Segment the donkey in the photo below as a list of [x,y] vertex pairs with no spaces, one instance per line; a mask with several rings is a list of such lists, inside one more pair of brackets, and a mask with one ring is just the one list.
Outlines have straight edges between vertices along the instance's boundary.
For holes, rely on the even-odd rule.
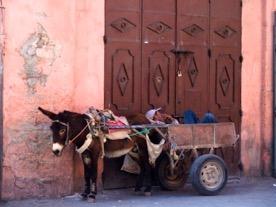
[[[104,143],[104,148],[102,147],[103,143],[98,133],[105,133],[106,129],[99,127],[91,117],[86,114],[81,114],[68,111],[64,111],[57,114],[39,107],[37,109],[53,121],[50,128],[52,132],[52,152],[57,156],[61,156],[63,149],[71,143],[75,145],[77,150],[81,155],[84,168],[84,178],[85,184],[83,193],[80,194],[82,198],[91,202],[95,202],[97,191],[97,169],[98,159],[104,154],[107,158],[118,157],[126,154],[132,150],[136,146],[138,149],[139,159],[136,160],[141,170],[137,178],[135,188],[135,192],[140,192],[145,180],[145,184],[144,195],[151,195],[153,166],[149,162],[149,158],[146,141],[144,137],[137,135],[130,138],[132,139],[127,138],[123,139],[113,140],[106,139]],[[138,114],[128,117],[129,124],[150,124],[149,120],[142,114]],[[153,143],[158,144],[162,138],[151,132],[150,138]]]

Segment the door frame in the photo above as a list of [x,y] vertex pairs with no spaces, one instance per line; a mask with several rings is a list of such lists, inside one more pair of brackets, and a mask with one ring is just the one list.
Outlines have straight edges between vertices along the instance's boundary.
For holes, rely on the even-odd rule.
[[3,63],[4,49],[4,38],[5,34],[4,29],[4,10],[5,8],[3,7],[2,0],[0,0],[0,201],[2,198],[2,187],[3,175],[2,177],[3,169],[3,75],[4,67]]
[[273,34],[273,110],[273,147],[272,152],[273,150],[272,157],[272,176],[276,178],[276,10],[274,13],[274,17]]

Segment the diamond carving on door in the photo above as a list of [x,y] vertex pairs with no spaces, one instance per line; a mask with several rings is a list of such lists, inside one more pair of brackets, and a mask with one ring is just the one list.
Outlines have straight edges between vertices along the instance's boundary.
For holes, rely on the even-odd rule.
[[204,29],[203,29],[199,26],[197,24],[193,24],[189,26],[184,28],[183,31],[187,33],[189,35],[195,37],[200,33],[204,31]]
[[127,85],[129,80],[126,69],[125,64],[122,63],[120,67],[119,72],[117,78],[118,85],[120,89],[122,97],[123,96],[124,96]]
[[123,33],[127,32],[133,28],[137,26],[136,25],[130,21],[125,18],[122,18],[118,19],[112,22],[111,25],[114,28]]
[[221,27],[216,30],[215,31],[216,34],[225,39],[228,38],[229,38],[235,34],[237,32],[229,26],[225,25],[226,26]]
[[222,72],[219,79],[220,85],[224,96],[226,96],[229,88],[230,83],[230,79],[226,65],[223,70],[222,68]]
[[234,61],[230,54],[226,54],[224,55],[220,55],[217,59],[216,78],[217,76],[216,91],[216,101],[220,109],[221,108],[227,109],[230,108],[234,104],[234,100],[235,92],[233,77],[234,79]]
[[194,56],[191,56],[190,59],[190,63],[188,67],[188,74],[191,84],[192,87],[194,87],[196,79],[198,75],[198,68],[197,68]]
[[156,92],[156,93],[159,97],[161,93],[164,80],[164,76],[163,76],[160,64],[158,64],[156,68],[153,76],[153,80]]
[[171,29],[171,27],[164,23],[160,21],[159,22],[155,22],[149,25],[148,26],[147,28],[154,32],[158,34],[161,34]]

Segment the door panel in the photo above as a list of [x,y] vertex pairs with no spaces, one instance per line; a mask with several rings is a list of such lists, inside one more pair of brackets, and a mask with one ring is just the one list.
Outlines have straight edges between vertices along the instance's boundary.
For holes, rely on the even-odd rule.
[[177,10],[177,48],[186,52],[184,54],[179,56],[180,60],[177,65],[176,84],[176,115],[182,115],[183,111],[189,109],[193,110],[200,116],[208,110],[209,80],[209,59],[208,55],[209,43],[209,0],[184,0],[182,1],[178,1]]
[[[236,123],[236,127],[239,132],[240,128],[241,85],[241,66],[240,62],[241,52],[241,8],[239,0],[234,0],[230,1],[224,0],[211,0],[210,27],[210,35],[212,56],[211,61],[210,84],[210,101],[211,111],[215,113],[220,121],[233,121]],[[227,10],[222,8],[227,8]]]
[[141,83],[141,50],[140,41],[141,21],[140,0],[132,1],[120,0],[119,5],[117,0],[109,0],[106,6],[106,11],[109,13],[106,16],[106,37],[105,70],[105,105],[117,114],[127,114],[140,112],[140,108],[141,100],[139,96]]
[[[105,107],[111,109],[114,113],[126,115],[127,114],[140,112],[141,108],[140,88],[141,86],[141,4],[140,0],[106,0],[105,41]],[[121,171],[120,170],[123,161],[123,157],[115,159],[104,159],[104,174],[103,176],[105,189],[123,187],[133,186],[135,182],[134,176],[131,176]]]
[[208,68],[209,59],[207,55],[208,50],[195,46],[185,46],[186,49],[192,52],[185,55],[181,58],[180,67],[178,67],[176,82],[176,110],[178,115],[182,115],[184,110],[190,109],[200,116],[208,110],[208,72],[209,66]]
[[241,84],[240,69],[240,63],[239,59],[240,57],[239,52],[241,51],[231,48],[214,48],[212,51],[212,55],[210,79],[211,93],[210,92],[211,111],[215,113],[219,121],[232,121],[236,123],[236,128],[239,133],[240,127],[240,88]]
[[142,49],[142,111],[144,112],[152,108],[162,107],[163,110],[169,113],[174,113],[175,97],[174,93],[175,89],[175,56],[169,51],[175,47],[175,0],[155,0],[153,1],[144,1],[143,8]]

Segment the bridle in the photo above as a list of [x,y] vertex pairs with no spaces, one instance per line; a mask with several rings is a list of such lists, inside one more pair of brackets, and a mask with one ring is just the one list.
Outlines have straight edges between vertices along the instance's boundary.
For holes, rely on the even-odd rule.
[[68,145],[70,146],[88,127],[91,133],[93,130],[90,124],[95,120],[91,119],[90,120],[86,120],[87,123],[85,127],[75,136],[71,139],[69,139],[69,131],[70,127],[68,123],[62,122],[59,120],[53,120],[52,122],[61,124],[62,125],[66,127],[66,131],[67,131],[66,135],[65,146]]

